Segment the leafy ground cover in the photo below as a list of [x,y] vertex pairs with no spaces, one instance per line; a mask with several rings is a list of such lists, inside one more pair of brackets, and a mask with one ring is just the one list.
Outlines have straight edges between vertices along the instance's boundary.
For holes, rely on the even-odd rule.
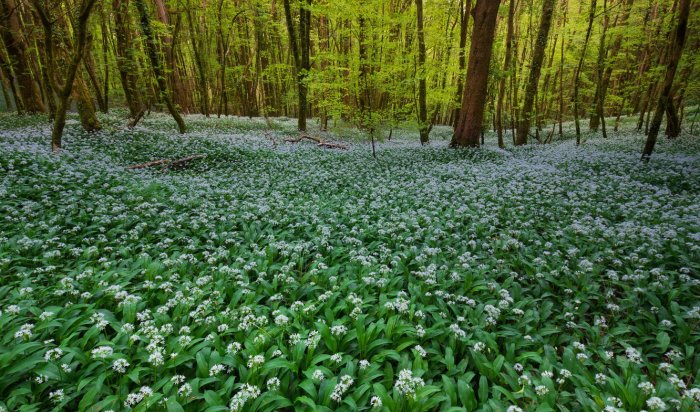
[[[79,410],[256,411],[289,410],[482,411],[623,411],[697,410],[700,400],[700,280],[700,143],[688,137],[662,142],[649,165],[638,162],[642,137],[627,130],[576,148],[571,141],[514,149],[448,150],[449,129],[437,129],[432,147],[417,146],[415,133],[395,132],[393,141],[380,143],[375,161],[366,142],[351,142],[349,151],[326,150],[309,143],[283,144],[283,136],[293,134],[294,121],[277,120],[277,130],[265,137],[263,121],[189,117],[190,134],[176,137],[169,119],[155,115],[133,131],[119,129],[124,119],[104,117],[105,132],[84,136],[74,120],[68,126],[64,154],[48,154],[48,126],[39,118],[0,117],[0,407],[12,411]],[[184,157],[198,152],[208,157],[183,171],[127,170],[125,166],[156,159]]]

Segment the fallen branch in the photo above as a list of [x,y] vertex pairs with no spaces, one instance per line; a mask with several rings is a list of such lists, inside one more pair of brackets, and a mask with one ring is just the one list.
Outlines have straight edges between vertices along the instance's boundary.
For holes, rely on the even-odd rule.
[[130,170],[141,169],[162,165],[164,165],[162,170],[171,169],[176,169],[183,168],[190,162],[194,160],[205,158],[207,156],[204,154],[198,154],[175,160],[167,159],[162,159],[126,167]]
[[129,166],[126,168],[132,170],[138,169],[142,169],[160,165],[165,164],[171,161],[170,159],[162,159],[160,160],[152,161],[140,164]]
[[169,169],[180,169],[186,167],[191,161],[205,158],[207,156],[204,154],[197,154],[199,155],[194,155],[180,159],[175,160],[167,164],[162,170]]
[[337,143],[333,143],[327,142],[320,138],[306,134],[300,134],[298,138],[294,139],[285,139],[284,142],[287,143],[297,143],[305,139],[310,140],[316,142],[318,147],[335,148],[335,149],[348,150],[347,146]]
[[332,148],[344,150],[348,150],[348,147],[341,144],[333,143],[322,142],[317,144],[320,147]]

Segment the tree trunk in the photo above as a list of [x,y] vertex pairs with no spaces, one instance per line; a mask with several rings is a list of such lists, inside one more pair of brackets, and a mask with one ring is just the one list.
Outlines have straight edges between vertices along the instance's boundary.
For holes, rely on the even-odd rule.
[[669,99],[678,65],[681,58],[685,42],[690,9],[690,0],[680,0],[678,20],[674,36],[669,47],[666,71],[653,118],[651,122],[648,136],[642,155],[642,160],[648,161],[654,149],[664,114],[669,109]]
[[417,43],[418,41],[417,68],[416,76],[418,79],[418,117],[420,141],[423,146],[429,142],[429,135],[431,130],[431,126],[428,122],[428,118],[426,96],[427,92],[426,79],[427,74],[425,65],[426,61],[426,57],[425,40],[423,22],[423,0],[415,0],[416,7]]
[[[51,138],[51,144],[52,152],[57,153],[62,149],[62,134],[65,126],[66,114],[70,102],[70,98],[78,71],[84,54],[87,41],[87,30],[88,20],[96,0],[83,0],[78,9],[77,25],[74,29],[74,50],[69,59],[67,69],[63,76],[58,76],[56,72],[58,68],[55,58],[53,37],[55,20],[51,15],[49,10],[45,9],[42,0],[32,0],[33,5],[37,12],[44,30],[44,47],[47,58],[47,65],[49,73],[50,86],[58,97],[58,106],[55,113]],[[66,80],[63,84],[59,84],[59,77]]]
[[0,0],[0,36],[7,52],[9,60],[8,62],[15,77],[17,94],[15,98],[18,110],[30,113],[38,113],[44,111],[44,107],[39,90],[33,76],[27,50],[24,43],[21,39],[21,35],[22,31],[27,29],[21,27],[18,12],[17,4],[12,0]]
[[520,120],[516,135],[516,145],[523,145],[527,144],[529,129],[530,129],[532,112],[538,85],[548,37],[554,8],[554,0],[544,0],[543,4],[541,21],[536,40],[528,83],[526,90],[525,98]]
[[177,124],[180,133],[186,133],[186,126],[182,117],[175,107],[169,93],[167,85],[157,51],[155,35],[152,29],[148,10],[146,5],[145,0],[136,0],[136,5],[139,13],[141,26],[146,45],[148,55],[157,83],[159,91],[159,96],[160,100],[164,101],[168,110]]
[[498,139],[498,145],[501,149],[505,147],[503,136],[503,127],[502,116],[506,85],[506,81],[509,75],[511,67],[512,46],[513,40],[513,23],[515,12],[515,4],[516,0],[511,0],[509,4],[509,8],[507,26],[505,56],[505,60],[503,68],[503,74],[499,81],[498,100],[496,111],[496,124]]
[[460,29],[459,52],[459,57],[458,61],[459,67],[457,83],[457,89],[455,99],[457,106],[453,111],[453,128],[457,128],[462,100],[465,74],[466,64],[466,46],[469,22],[471,11],[472,0],[461,0],[466,2],[464,3],[460,2],[460,7],[464,6],[460,10]]
[[131,118],[136,118],[142,110],[142,101],[138,86],[138,65],[134,55],[134,46],[132,41],[131,26],[128,10],[128,0],[113,0],[113,15],[115,27],[116,47],[116,61],[122,87]]
[[576,133],[576,143],[578,146],[581,142],[581,135],[579,115],[579,105],[580,103],[579,98],[580,76],[590,38],[592,27],[595,18],[596,4],[596,0],[591,0],[590,12],[589,13],[588,24],[583,47],[576,71],[574,81],[574,117]]
[[500,0],[477,0],[473,11],[474,25],[470,50],[466,84],[464,91],[458,124],[452,139],[451,146],[465,146],[478,147],[482,126],[488,82],[491,55]]
[[[289,36],[290,48],[297,74],[298,104],[298,131],[306,131],[307,127],[306,123],[308,102],[307,98],[308,88],[306,81],[310,67],[310,8],[311,0],[304,0],[300,2],[299,41],[297,40],[295,27],[291,9],[290,0],[284,0],[284,4],[285,18]],[[307,6],[303,7],[305,1]]]

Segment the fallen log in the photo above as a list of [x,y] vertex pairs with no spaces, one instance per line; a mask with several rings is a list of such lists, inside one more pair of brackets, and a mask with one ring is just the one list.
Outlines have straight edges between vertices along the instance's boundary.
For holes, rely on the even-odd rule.
[[316,143],[318,147],[334,148],[335,149],[348,150],[347,146],[337,143],[333,143],[327,142],[320,138],[306,134],[300,134],[298,138],[292,139],[284,139],[284,143],[297,143],[305,139],[310,140]]
[[348,150],[348,147],[341,144],[324,142],[320,142],[322,143],[318,143],[319,148],[320,147],[333,148],[343,150]]
[[207,156],[204,154],[199,154],[173,160],[169,159],[162,159],[126,167],[130,170],[141,169],[157,166],[164,165],[162,170],[173,169],[180,169],[185,167],[190,162],[194,160],[205,158]]
[[132,170],[138,169],[142,169],[160,165],[165,164],[171,161],[170,159],[160,159],[162,160],[157,160],[144,163],[130,166],[126,168]]
[[186,167],[191,161],[205,158],[207,156],[204,154],[197,154],[199,155],[194,155],[187,157],[175,160],[165,165],[163,169],[180,169]]

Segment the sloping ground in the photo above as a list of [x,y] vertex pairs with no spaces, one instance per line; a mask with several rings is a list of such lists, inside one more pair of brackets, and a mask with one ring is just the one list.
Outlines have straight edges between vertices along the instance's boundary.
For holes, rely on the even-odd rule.
[[[154,115],[133,131],[119,129],[117,119],[106,118],[106,132],[84,137],[76,124],[69,124],[66,151],[59,157],[48,154],[48,128],[34,118],[0,117],[0,404],[10,410],[225,410],[360,410],[379,405],[386,410],[553,410],[660,410],[662,405],[690,412],[698,406],[700,293],[700,143],[689,138],[663,142],[649,165],[638,162],[642,137],[625,131],[608,140],[592,139],[578,149],[570,141],[517,149],[447,150],[444,139],[423,149],[407,131],[379,145],[376,161],[367,142],[350,141],[351,151],[318,148],[312,143],[283,144],[282,139],[293,134],[293,121],[278,121],[279,128],[265,136],[265,123],[231,118],[215,121],[192,116],[192,134],[176,136],[167,118]],[[127,165],[204,153],[207,157],[183,171],[125,170]]]

